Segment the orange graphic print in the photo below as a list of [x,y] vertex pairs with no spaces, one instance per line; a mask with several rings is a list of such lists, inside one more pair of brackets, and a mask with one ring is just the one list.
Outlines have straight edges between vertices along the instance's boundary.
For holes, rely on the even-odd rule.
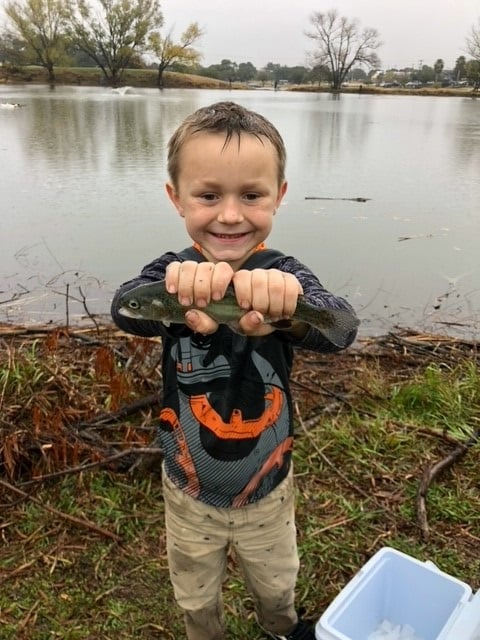
[[184,433],[179,420],[172,408],[164,408],[160,413],[160,420],[166,422],[172,427],[172,431],[175,437],[180,452],[176,454],[175,458],[185,474],[187,480],[187,484],[184,491],[193,497],[198,497],[200,490],[200,486],[199,481],[193,460],[188,447]]
[[232,507],[237,508],[244,506],[248,501],[249,497],[253,494],[260,484],[260,483],[275,467],[279,468],[283,465],[284,455],[287,452],[293,450],[293,437],[290,436],[280,443],[265,462],[260,469],[251,479],[240,494],[235,497],[232,503]]
[[281,412],[282,408],[283,400],[281,391],[276,387],[272,387],[271,391],[265,394],[266,408],[259,418],[248,420],[243,420],[241,409],[234,409],[228,422],[224,421],[218,413],[211,405],[207,395],[198,395],[190,397],[190,406],[193,414],[199,423],[212,431],[217,437],[230,440],[252,438],[258,437],[264,430],[276,422]]

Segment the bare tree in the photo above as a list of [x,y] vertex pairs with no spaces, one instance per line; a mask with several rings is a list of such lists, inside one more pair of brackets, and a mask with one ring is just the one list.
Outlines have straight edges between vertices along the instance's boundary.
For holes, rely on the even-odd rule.
[[312,29],[305,32],[306,36],[313,40],[317,48],[310,54],[312,66],[327,66],[331,74],[331,82],[333,90],[339,90],[347,75],[354,64],[361,65],[372,68],[378,68],[381,63],[375,51],[382,45],[377,30],[372,28],[361,29],[357,20],[340,16],[337,10],[333,9],[325,13],[315,11],[310,18]]
[[66,61],[66,39],[65,6],[63,0],[12,0],[6,4],[5,11],[8,21],[7,31],[5,35],[5,42],[16,43],[10,52],[12,60],[26,64],[35,64],[43,67],[47,70],[49,84],[55,84],[55,78],[54,67]]
[[86,0],[70,0],[69,9],[69,33],[73,46],[88,55],[103,72],[106,82],[115,87],[120,83],[124,71],[134,59],[137,54],[145,50],[150,33],[160,28],[163,22],[163,18],[158,0],[99,0],[90,5]]
[[480,18],[477,25],[472,26],[470,34],[466,39],[467,51],[472,57],[475,61],[480,61]]
[[192,66],[199,63],[201,55],[193,46],[204,34],[197,22],[194,22],[188,26],[181,36],[178,43],[174,42],[170,31],[164,39],[159,32],[154,32],[150,35],[149,42],[149,49],[158,60],[158,69],[157,86],[163,89],[163,74],[166,69],[175,63],[183,64],[188,66]]

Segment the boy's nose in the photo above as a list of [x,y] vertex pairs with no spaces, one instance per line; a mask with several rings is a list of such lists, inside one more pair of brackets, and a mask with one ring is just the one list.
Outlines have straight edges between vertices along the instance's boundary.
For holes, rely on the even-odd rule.
[[223,202],[218,216],[218,220],[223,223],[230,224],[236,223],[242,220],[243,216],[241,210],[241,205],[236,198],[228,198]]

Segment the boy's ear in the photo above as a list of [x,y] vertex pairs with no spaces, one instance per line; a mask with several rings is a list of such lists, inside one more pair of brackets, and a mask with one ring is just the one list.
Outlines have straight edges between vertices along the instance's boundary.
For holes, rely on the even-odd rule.
[[276,203],[276,208],[280,205],[286,193],[288,186],[288,185],[287,181],[284,181],[281,185],[279,189],[279,192]]
[[179,215],[183,217],[183,210],[180,204],[179,198],[174,186],[170,183],[166,183],[165,187],[166,189],[167,195],[179,214]]

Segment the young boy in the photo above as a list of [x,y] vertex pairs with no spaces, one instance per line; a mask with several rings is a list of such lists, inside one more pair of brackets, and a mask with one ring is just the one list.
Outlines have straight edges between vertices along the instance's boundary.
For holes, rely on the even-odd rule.
[[[266,250],[263,244],[270,232],[274,216],[286,192],[284,142],[275,127],[264,117],[232,102],[222,102],[197,110],[182,123],[169,141],[167,194],[181,217],[195,246],[180,254],[169,252],[147,265],[139,276],[121,286],[112,303],[112,316],[120,329],[143,336],[163,336],[163,399],[158,436],[164,451],[163,478],[169,571],[176,599],[184,614],[188,640],[221,640],[225,638],[221,593],[228,549],[232,547],[254,601],[259,624],[273,638],[288,640],[315,640],[311,626],[298,618],[294,605],[294,592],[299,565],[294,515],[294,492],[291,459],[293,443],[293,414],[289,382],[294,346],[321,352],[334,352],[339,349],[308,324],[294,320],[286,331],[263,322],[266,316],[277,320],[292,317],[300,294],[319,309],[336,308],[353,312],[346,301],[329,293],[308,268],[294,258]],[[118,313],[119,295],[140,284],[164,279],[167,290],[184,306],[195,306],[185,312],[185,324],[165,325],[157,321],[127,318]],[[211,301],[221,300],[230,284],[243,311],[238,332],[217,323],[202,310]],[[351,331],[346,344],[354,341],[356,330]]]

